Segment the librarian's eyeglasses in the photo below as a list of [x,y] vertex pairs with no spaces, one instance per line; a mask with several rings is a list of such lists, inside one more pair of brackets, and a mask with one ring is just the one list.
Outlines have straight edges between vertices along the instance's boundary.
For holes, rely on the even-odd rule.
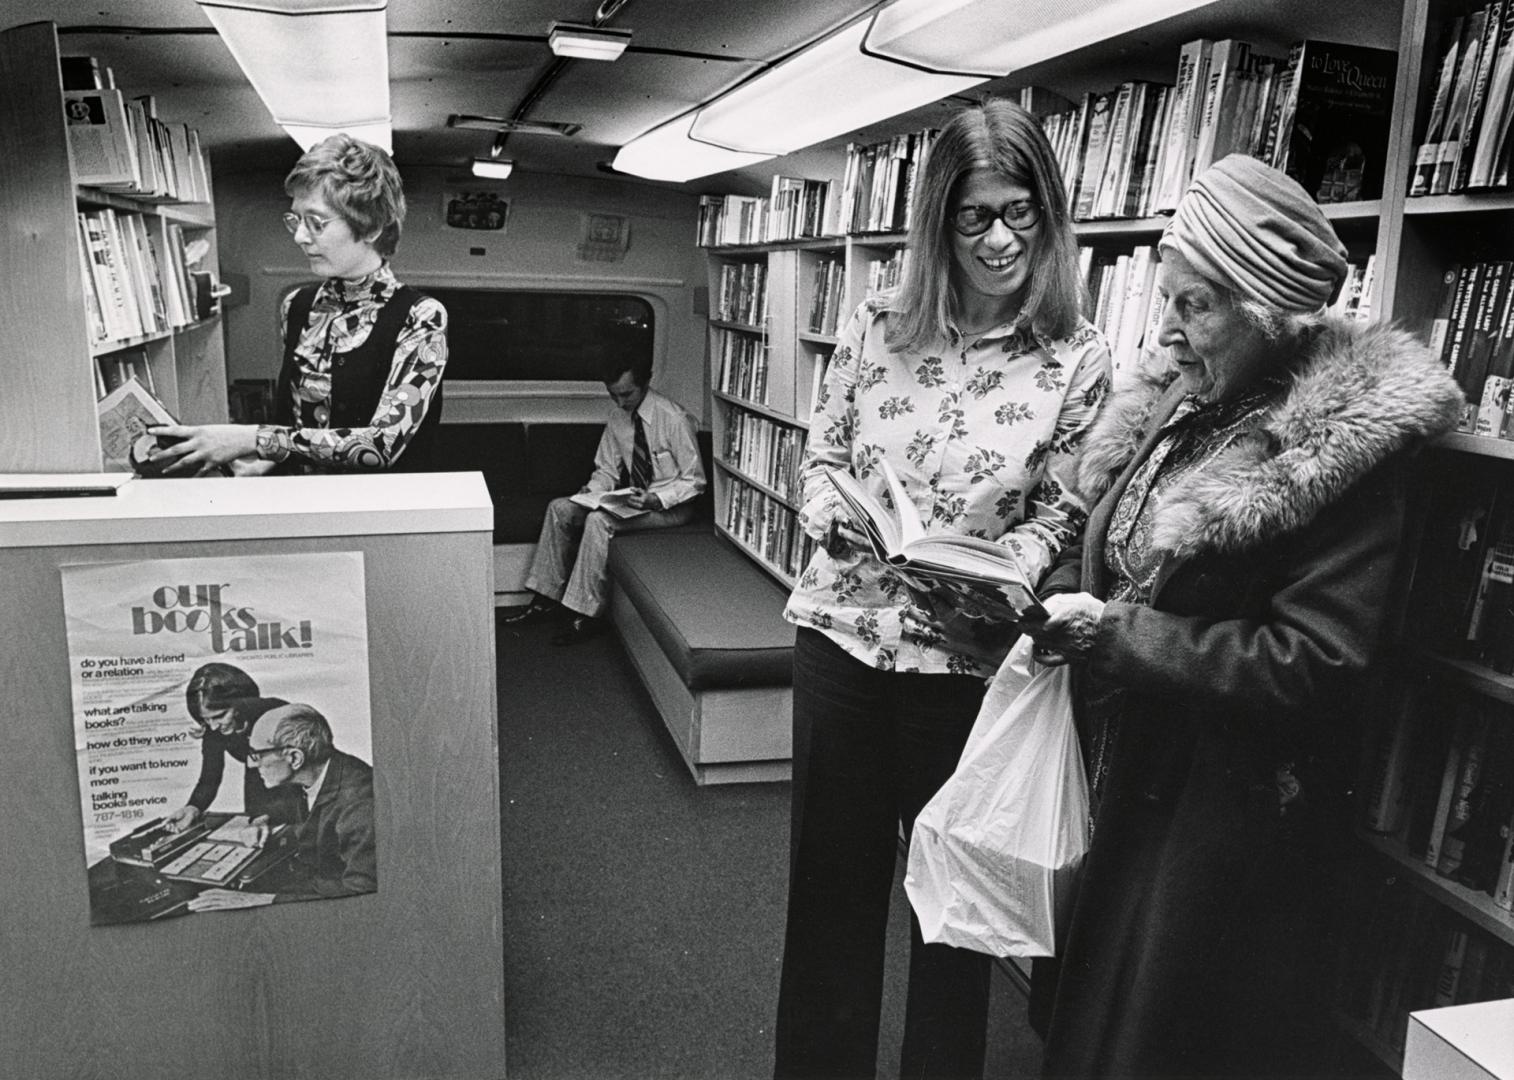
[[1029,230],[1038,224],[1042,216],[1042,205],[1032,201],[1014,201],[1006,204],[996,210],[990,207],[979,205],[970,205],[959,207],[949,216],[948,221],[954,230],[964,236],[976,236],[988,231],[996,220],[1003,222],[1009,229],[1017,231]]
[[319,237],[330,223],[330,219],[326,219],[313,214],[298,215],[292,212],[283,212],[282,217],[283,223],[291,236],[296,235],[302,223],[310,237]]

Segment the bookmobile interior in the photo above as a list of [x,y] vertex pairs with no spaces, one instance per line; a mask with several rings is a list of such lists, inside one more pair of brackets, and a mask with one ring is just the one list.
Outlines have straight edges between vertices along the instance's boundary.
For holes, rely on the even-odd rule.
[[[0,1077],[414,1077],[761,1075],[771,1068],[769,1036],[786,869],[790,629],[779,612],[809,550],[797,523],[797,472],[815,388],[845,314],[899,270],[912,167],[955,103],[999,93],[1040,113],[1064,163],[1096,320],[1115,348],[1118,378],[1151,322],[1153,249],[1167,217],[1159,160],[1195,56],[1217,74],[1214,141],[1262,156],[1288,153],[1286,129],[1308,107],[1307,60],[1334,47],[1361,66],[1355,150],[1326,166],[1316,194],[1349,249],[1354,271],[1340,307],[1361,320],[1397,320],[1437,346],[1474,404],[1463,426],[1422,455],[1420,513],[1409,537],[1391,674],[1361,757],[1358,844],[1338,868],[1353,900],[1340,914],[1331,998],[1351,1076],[1513,1076],[1514,577],[1514,427],[1503,410],[1514,374],[1513,0],[1197,0],[1008,4],[985,0],[773,0],[743,5],[680,0],[396,0],[354,3],[12,0],[0,7],[0,469],[8,488],[119,469],[101,436],[96,399],[133,376],[187,424],[265,419],[280,358],[278,302],[311,274],[279,222],[299,134],[358,92],[384,96],[335,122],[385,120],[410,207],[394,266],[399,279],[443,300],[451,318],[440,475],[129,484],[107,497],[0,500],[6,705],[0,806],[16,825],[0,856],[9,912],[2,931]],[[386,883],[374,897],[159,927],[90,928],[79,886],[79,797],[58,567],[75,563],[321,551],[363,552]],[[694,526],[613,544],[613,634],[588,649],[541,649],[495,627],[495,608],[525,602],[524,575],[547,501],[581,484],[609,406],[584,347],[611,335],[651,353],[655,387],[698,417],[711,485]],[[735,956],[744,924],[684,926],[626,895],[630,882],[575,874],[571,851],[522,867],[519,836],[551,836],[540,795],[559,790],[619,824],[645,875],[727,883],[726,904],[766,915],[754,966],[713,969],[722,990],[670,987],[689,972],[634,952],[649,934],[648,957],[704,935]],[[91,183],[69,133],[66,86],[116,87],[159,152],[158,187]],[[621,806],[583,784],[587,759],[621,752],[557,710],[555,695],[583,682],[620,691],[655,784]],[[135,326],[94,310],[88,227],[107,223],[160,258]],[[770,812],[736,847],[658,853],[667,818],[649,799],[723,819]],[[1008,960],[995,971],[1002,1076],[1037,1069],[1035,1037],[1024,1030],[1024,971]],[[658,1015],[650,1001],[671,993],[693,1049],[604,1015]],[[505,718],[534,708],[552,761],[516,740]],[[584,926],[615,906],[586,907],[578,881],[624,904],[623,925]],[[556,55],[550,40],[584,35],[589,54]],[[505,178],[474,175],[473,161],[514,167]],[[614,992],[585,988],[628,966]]]

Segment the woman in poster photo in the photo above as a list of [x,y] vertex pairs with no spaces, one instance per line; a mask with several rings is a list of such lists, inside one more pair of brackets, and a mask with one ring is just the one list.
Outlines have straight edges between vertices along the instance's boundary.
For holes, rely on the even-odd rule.
[[[288,704],[283,699],[262,697],[257,682],[242,669],[228,663],[210,662],[200,666],[190,678],[185,691],[186,708],[193,725],[190,734],[201,742],[202,758],[200,776],[185,805],[165,820],[177,832],[198,822],[215,799],[223,780],[227,755],[244,766],[248,763],[249,734],[257,719],[271,709]],[[243,811],[250,819],[265,816],[274,822],[293,822],[298,794],[287,790],[269,790],[255,768],[244,768]]]

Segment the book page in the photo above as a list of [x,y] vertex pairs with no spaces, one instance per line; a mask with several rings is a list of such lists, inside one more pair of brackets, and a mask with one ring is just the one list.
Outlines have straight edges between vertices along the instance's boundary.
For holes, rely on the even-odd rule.
[[591,509],[603,510],[619,518],[626,519],[642,515],[648,511],[630,506],[627,500],[636,489],[632,487],[603,492],[579,492],[569,497],[573,502]]
[[898,555],[901,547],[900,526],[891,513],[850,473],[840,469],[827,467],[826,473],[846,506],[853,522],[868,538],[875,556],[882,561],[891,561]]
[[900,534],[900,548],[906,547],[926,536],[925,529],[918,512],[905,490],[902,482],[887,460],[882,460],[881,469],[891,497],[894,503]]

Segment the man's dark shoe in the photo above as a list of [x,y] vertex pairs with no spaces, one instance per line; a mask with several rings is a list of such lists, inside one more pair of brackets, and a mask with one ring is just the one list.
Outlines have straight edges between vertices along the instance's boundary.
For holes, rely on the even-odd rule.
[[608,629],[608,623],[605,619],[586,616],[576,616],[568,627],[556,635],[551,640],[553,645],[564,646],[578,644],[605,633]]
[[558,604],[533,601],[531,603],[510,609],[498,617],[499,623],[520,626],[546,622],[556,617],[561,609]]

